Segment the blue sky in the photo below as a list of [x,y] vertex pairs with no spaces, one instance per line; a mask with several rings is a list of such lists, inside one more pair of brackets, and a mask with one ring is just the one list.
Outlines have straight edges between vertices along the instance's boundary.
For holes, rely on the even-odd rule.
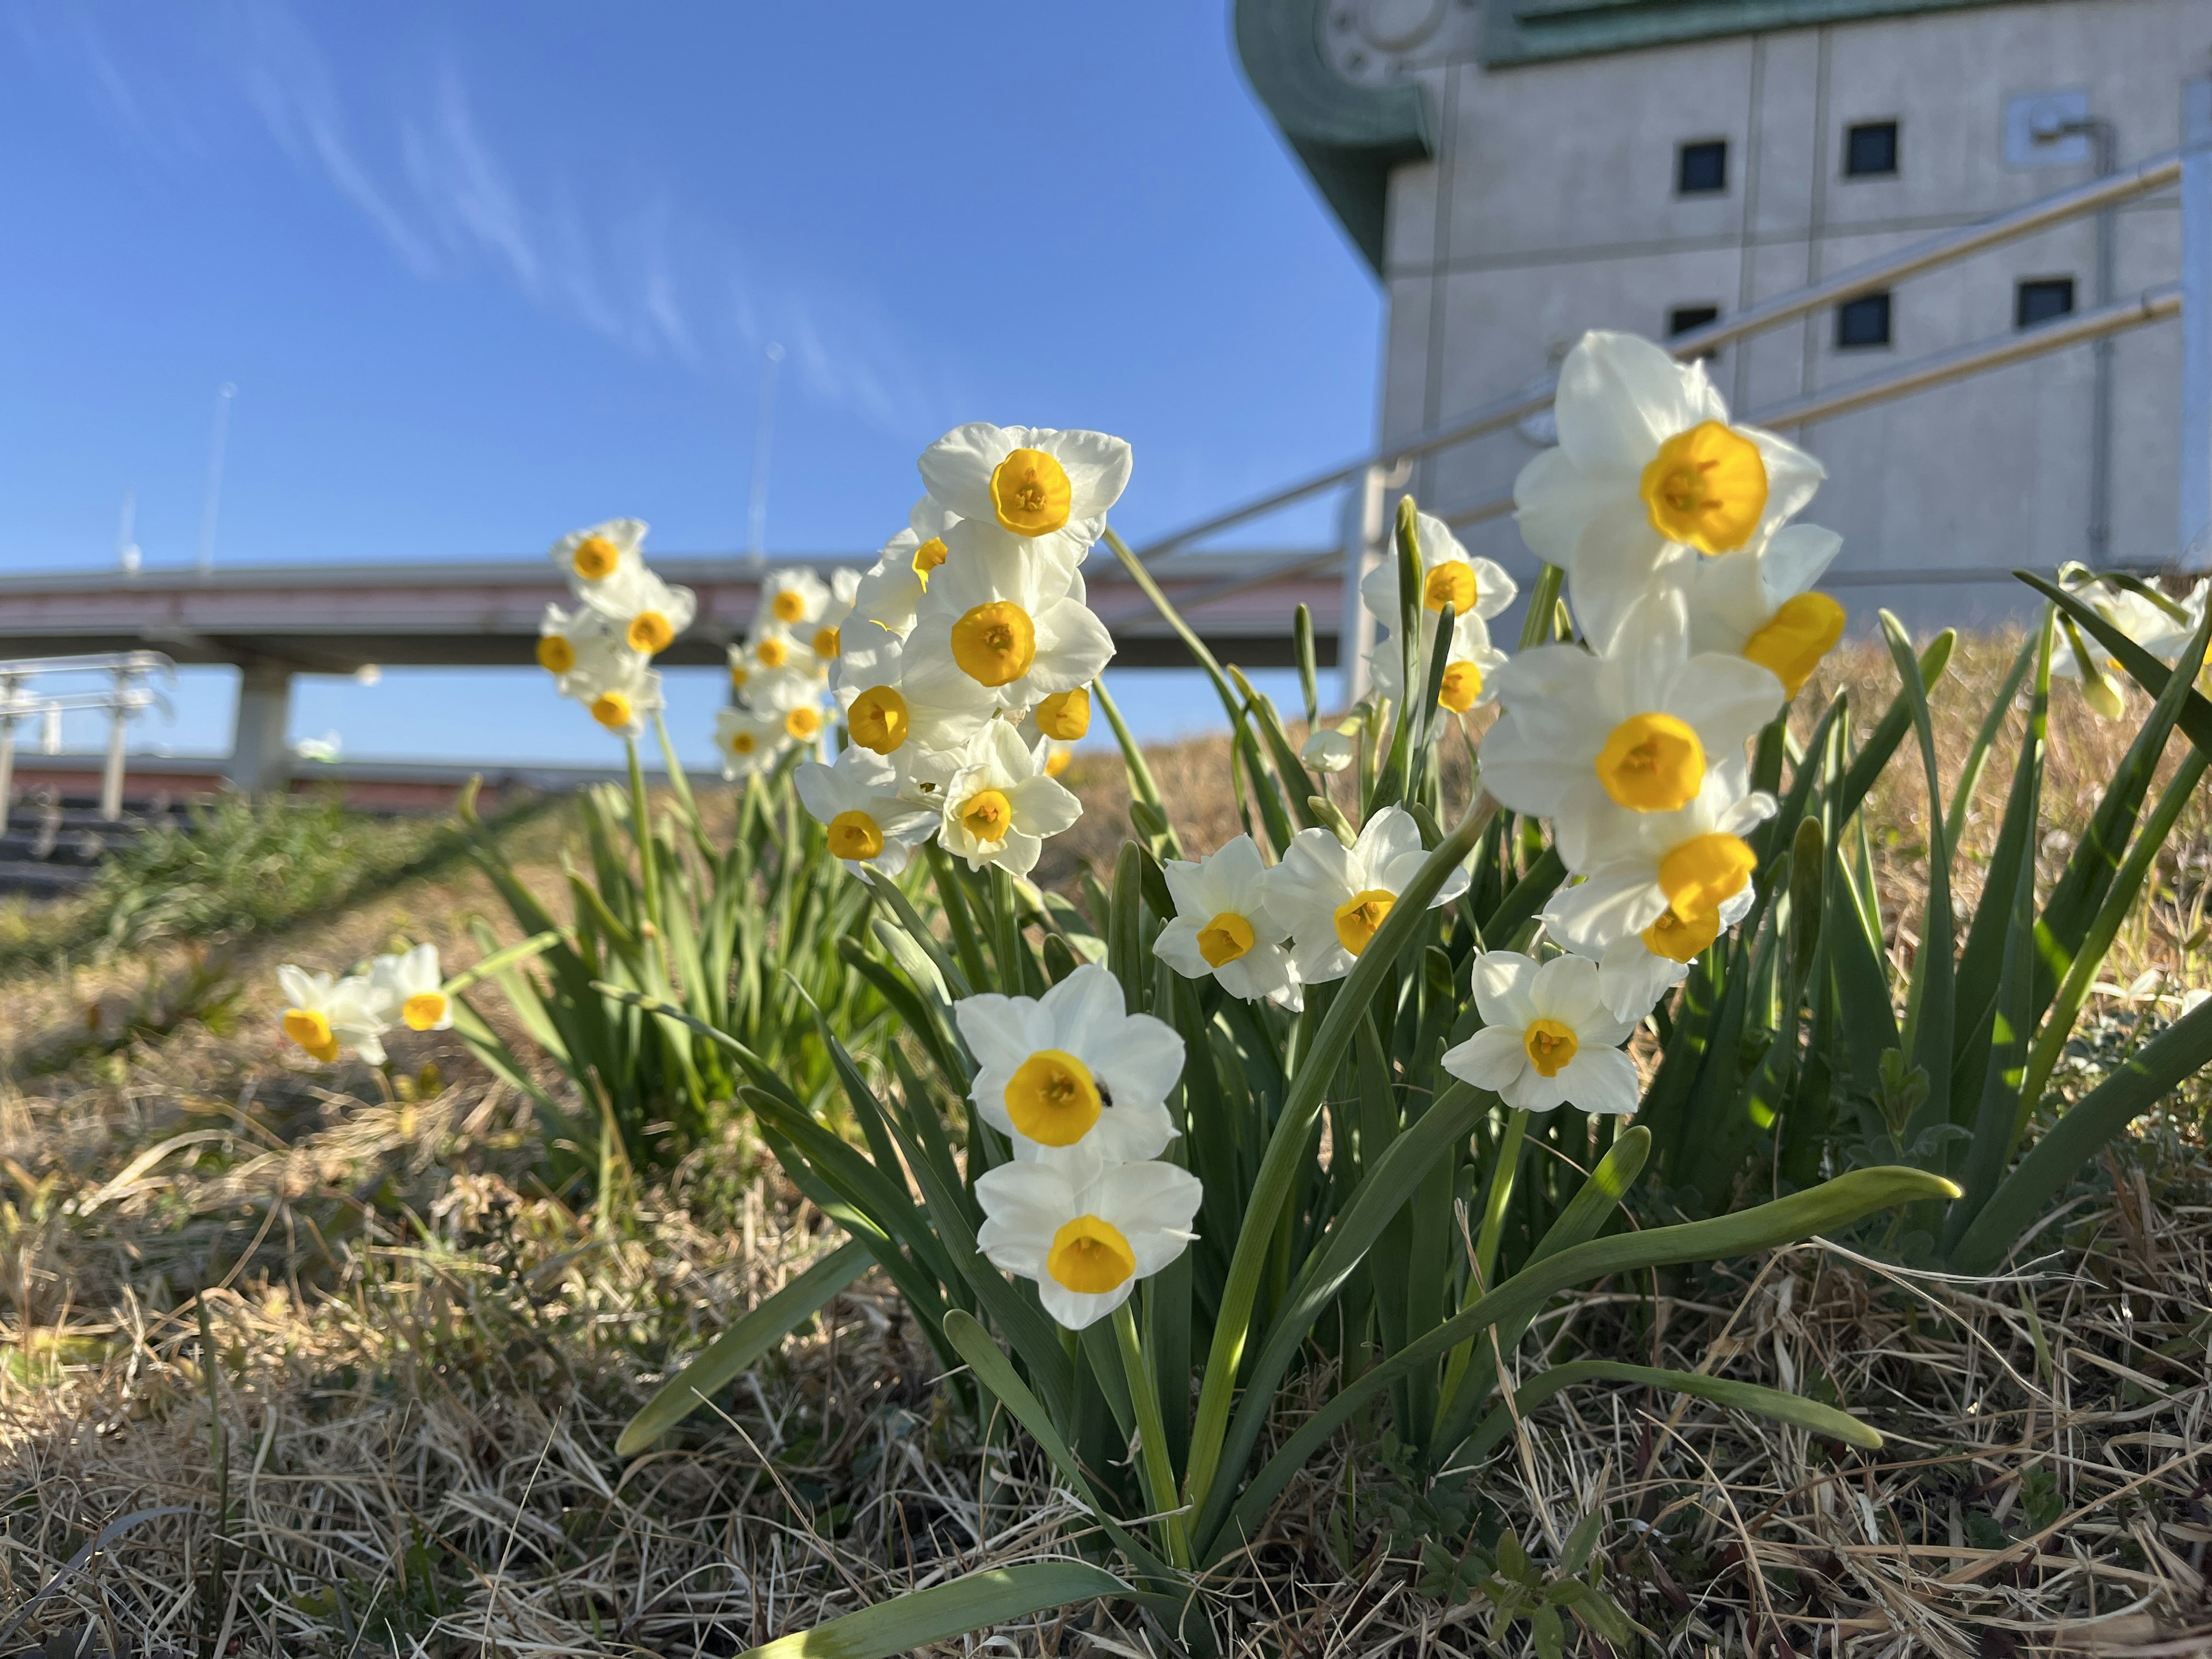
[[[1160,0],[1113,8],[600,6],[9,5],[1,15],[11,96],[0,107],[15,253],[0,266],[0,483],[9,569],[112,567],[125,490],[149,564],[189,563],[197,550],[215,389],[234,384],[216,553],[220,562],[533,558],[561,531],[618,513],[648,518],[660,553],[732,550],[744,543],[763,350],[783,346],[766,511],[770,552],[872,549],[904,521],[921,447],[960,420],[1102,428],[1132,440],[1138,468],[1115,522],[1139,540],[1363,447],[1372,434],[1379,294],[1240,79],[1223,5]],[[392,672],[375,688],[302,681],[295,732],[342,732],[348,754],[600,757],[535,678]],[[226,746],[226,689],[199,676],[184,689],[178,725],[148,735],[182,748]],[[1182,725],[1182,677],[1122,676],[1156,732]],[[711,675],[678,692],[702,754]],[[1312,516],[1273,532],[1301,542],[1328,535]]]

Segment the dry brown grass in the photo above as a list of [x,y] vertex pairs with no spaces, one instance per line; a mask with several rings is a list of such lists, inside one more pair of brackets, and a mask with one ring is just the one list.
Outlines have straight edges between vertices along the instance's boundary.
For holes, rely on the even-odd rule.
[[[117,1653],[727,1653],[915,1586],[1076,1548],[1082,1520],[1030,1454],[977,1435],[894,1295],[868,1281],[656,1451],[625,1468],[613,1438],[669,1370],[781,1283],[835,1234],[738,1135],[662,1183],[580,1213],[532,1185],[529,1114],[443,1040],[414,1039],[403,1066],[436,1059],[449,1083],[418,1102],[383,1100],[369,1073],[322,1073],[287,1059],[271,1033],[275,961],[363,956],[404,933],[468,952],[464,919],[501,913],[476,877],[460,870],[405,884],[308,931],[238,946],[246,993],[232,1024],[84,1053],[0,1096],[0,1654],[52,1637]],[[1522,1353],[1524,1371],[1583,1345],[1837,1396],[1892,1437],[1872,1455],[1638,1389],[1591,1389],[1545,1406],[1474,1483],[1540,1565],[1588,1509],[1604,1506],[1607,1584],[1664,1654],[1972,1655],[2212,1651],[2204,1578],[2212,1195],[2193,1105],[2175,1103],[2075,1191],[2052,1254],[2015,1280],[1971,1284],[1908,1277],[1812,1246],[1675,1287],[1607,1284],[1557,1304]],[[1207,1589],[1215,1626],[1237,1655],[1527,1652],[1529,1627],[1494,1628],[1483,1603],[1427,1594],[1407,1493],[1376,1478],[1376,1449],[1346,1440],[1291,1488],[1254,1548]],[[3,1042],[16,1060],[133,994],[132,969],[15,978]],[[1001,1632],[1001,1652],[1164,1652],[1131,1607],[1105,1604]],[[1161,783],[1194,849],[1237,831],[1218,743],[1155,757]],[[2070,835],[2118,750],[2062,694],[2050,829]],[[1064,848],[1105,864],[1125,823],[1116,768],[1086,762],[1073,777],[1091,810]],[[2148,912],[2129,957],[2195,983],[2192,897]],[[1886,870],[1909,871],[1918,792],[1885,785]],[[2192,810],[2169,886],[2200,891],[2207,827]],[[1956,692],[1938,699],[1952,765],[1964,742]],[[533,884],[555,881],[551,836],[528,848]],[[2009,757],[1984,783],[1984,836]],[[1880,663],[1842,660],[1887,699]],[[2117,1042],[2130,1021],[2108,999],[2102,1034]],[[1959,678],[2002,675],[1971,652]]]

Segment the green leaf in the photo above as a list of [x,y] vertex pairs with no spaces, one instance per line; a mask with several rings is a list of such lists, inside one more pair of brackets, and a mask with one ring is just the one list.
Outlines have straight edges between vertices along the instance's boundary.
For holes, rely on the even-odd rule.
[[[1223,1524],[1198,1533],[1199,1559],[1208,1562],[1243,1547],[1290,1478],[1376,1393],[1413,1366],[1431,1364],[1455,1344],[1495,1324],[1503,1327],[1534,1314],[1558,1291],[1620,1273],[1689,1261],[1721,1260],[1815,1237],[1877,1210],[1917,1201],[1955,1198],[1959,1188],[1942,1177],[1909,1167],[1887,1166],[1850,1172],[1801,1193],[1722,1217],[1593,1240],[1527,1267],[1468,1309],[1345,1385],[1326,1407],[1300,1426],[1249,1484]],[[1449,1444],[1455,1425],[1448,1424],[1437,1443]]]
[[980,1322],[963,1310],[954,1310],[945,1316],[943,1328],[947,1340],[968,1364],[980,1383],[1019,1421],[1071,1485],[1078,1498],[1097,1517],[1115,1545],[1146,1571],[1164,1578],[1169,1575],[1165,1565],[1121,1526],[1100,1500],[1080,1460],[1046,1410]]
[[[1846,774],[1840,795],[1838,821],[1848,820],[1889,762],[1899,743],[1914,723],[1912,701],[1901,690],[1866,740]],[[1923,701],[1947,669],[1956,643],[1956,631],[1947,629],[1937,635],[1917,659],[1917,680]]]
[[1279,1219],[1307,1161],[1307,1144],[1337,1067],[1387,974],[1429,924],[1428,903],[1472,848],[1497,809],[1486,796],[1479,798],[1456,830],[1431,852],[1334,995],[1284,1100],[1250,1194],[1221,1295],[1194,1427],[1186,1498],[1203,1512],[1218,1468],[1236,1380],[1241,1366],[1255,1305]]
[[1902,624],[1886,610],[1880,614],[1886,638],[1897,666],[1922,754],[1928,799],[1929,854],[1926,862],[1928,892],[1907,996],[1906,1038],[1914,1062],[1927,1070],[1931,1085],[1929,1097],[1908,1132],[1915,1139],[1928,1125],[1950,1121],[1950,1084],[1955,1019],[1954,932],[1949,881],[1949,853],[1943,837],[1943,798],[1931,716],[1916,660]]
[[863,1243],[853,1239],[829,1254],[743,1316],[660,1389],[624,1428],[616,1443],[617,1456],[628,1457],[645,1450],[858,1279],[872,1263],[872,1256]]
[[1949,1255],[1955,1271],[1978,1274],[1993,1270],[2050,1203],[2100,1149],[2183,1081],[2212,1062],[2212,1001],[2207,1001],[2166,1028],[2063,1115],[2036,1143],[1998,1187]]
[[883,1659],[1084,1600],[1131,1594],[1130,1586],[1100,1568],[1073,1561],[1054,1561],[987,1570],[927,1589],[912,1592],[748,1650],[740,1659]]
[[1543,1371],[1515,1390],[1513,1412],[1502,1404],[1486,1417],[1473,1436],[1454,1454],[1454,1465],[1478,1462],[1487,1456],[1511,1433],[1514,1413],[1525,1414],[1552,1396],[1577,1384],[1596,1382],[1634,1382],[1703,1398],[1868,1449],[1880,1449],[1883,1437],[1871,1425],[1835,1407],[1777,1389],[1695,1373],[1604,1360],[1571,1361]]

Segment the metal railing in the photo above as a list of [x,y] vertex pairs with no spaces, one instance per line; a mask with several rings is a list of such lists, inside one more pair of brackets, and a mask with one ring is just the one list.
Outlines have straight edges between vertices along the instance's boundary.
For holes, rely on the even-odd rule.
[[[135,652],[0,661],[0,831],[5,829],[12,805],[18,731],[26,721],[37,720],[44,726],[44,748],[48,754],[59,751],[61,717],[71,712],[98,711],[108,716],[108,728],[99,810],[102,821],[113,823],[121,817],[129,722],[150,706],[169,710],[168,700],[148,683],[156,672],[174,678],[175,664],[161,652]],[[105,688],[40,695],[28,683],[50,676],[106,674],[112,683]]]
[[[1821,280],[1771,297],[1664,342],[1671,354],[1684,361],[1911,277],[2179,183],[2182,204],[2182,269],[2179,281],[2032,328],[1934,354],[1881,374],[1818,390],[1743,417],[1764,427],[1801,427],[2180,315],[2185,327],[2178,563],[2191,569],[2212,565],[2212,76],[2184,83],[2185,142],[2179,149],[1863,262]],[[1349,698],[1363,690],[1373,623],[1358,602],[1358,580],[1381,551],[1389,492],[1404,486],[1413,462],[1506,429],[1551,406],[1557,380],[1553,376],[1152,541],[1137,555],[1146,562],[1346,484],[1358,491],[1358,514],[1341,549],[1206,586],[1182,597],[1186,611],[1341,559],[1346,568],[1337,648]],[[1509,494],[1444,515],[1455,527],[1501,517],[1514,508]]]

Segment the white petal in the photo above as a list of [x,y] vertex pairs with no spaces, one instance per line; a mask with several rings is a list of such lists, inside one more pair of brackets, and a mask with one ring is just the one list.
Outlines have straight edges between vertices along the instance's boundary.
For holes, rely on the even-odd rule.
[[1583,1111],[1595,1115],[1629,1115],[1636,1111],[1640,1102],[1640,1085],[1634,1063],[1621,1048],[1581,1048],[1558,1077],[1567,1101]]
[[1539,968],[1534,959],[1522,953],[1508,951],[1486,951],[1477,958],[1472,971],[1473,990],[1477,1006],[1487,1026],[1520,1028],[1537,1016],[1530,994]]
[[1440,1060],[1448,1073],[1474,1085],[1504,1094],[1528,1068],[1522,1032],[1516,1029],[1492,1025],[1478,1031],[1467,1041],[1446,1051]]

